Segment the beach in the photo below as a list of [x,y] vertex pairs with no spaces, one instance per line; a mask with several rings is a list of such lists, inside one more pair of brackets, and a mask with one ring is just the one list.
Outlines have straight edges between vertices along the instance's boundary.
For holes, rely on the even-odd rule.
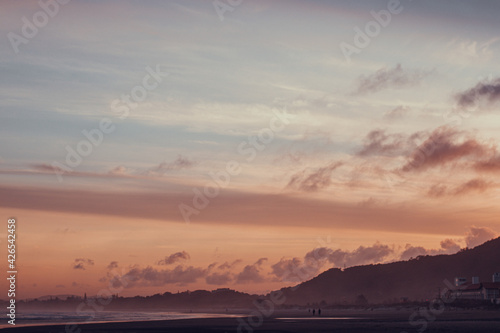
[[232,332],[292,332],[296,333],[309,332],[350,332],[354,333],[377,332],[427,332],[431,333],[438,332],[498,332],[500,325],[500,311],[448,311],[436,316],[429,315],[428,320],[420,316],[414,317],[412,322],[410,318],[414,311],[404,311],[395,312],[373,311],[343,311],[329,314],[323,317],[313,317],[309,314],[299,313],[295,311],[277,313],[268,317],[263,316],[261,321],[257,316],[249,319],[245,317],[237,318],[208,318],[150,321],[102,323],[92,323],[69,326],[67,331],[65,325],[6,328],[3,332],[15,332],[19,333],[30,332],[58,332],[128,332],[167,332],[178,333],[211,332],[215,333]]

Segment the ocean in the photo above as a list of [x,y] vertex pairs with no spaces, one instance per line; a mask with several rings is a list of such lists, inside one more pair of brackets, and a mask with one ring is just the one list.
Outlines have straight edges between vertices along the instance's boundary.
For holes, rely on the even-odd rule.
[[7,319],[3,318],[0,323],[0,328],[13,327],[48,325],[83,324],[92,323],[115,322],[149,321],[162,320],[172,320],[183,319],[204,318],[233,317],[240,317],[239,315],[204,313],[190,313],[168,312],[135,312],[103,311],[97,312],[92,316],[84,312],[80,313],[68,311],[68,312],[61,311],[57,312],[49,311],[32,311],[28,312],[20,312],[16,314],[15,326],[8,324]]

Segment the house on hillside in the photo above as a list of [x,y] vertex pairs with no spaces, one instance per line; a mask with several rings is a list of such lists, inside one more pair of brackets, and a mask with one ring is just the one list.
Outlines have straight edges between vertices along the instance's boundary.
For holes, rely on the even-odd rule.
[[459,277],[455,278],[455,289],[450,291],[449,292],[449,297],[457,299],[468,300],[489,300],[495,303],[500,304],[500,273],[495,273],[492,278],[492,282],[480,282],[478,277],[473,277],[471,281],[473,283],[468,283],[466,278]]

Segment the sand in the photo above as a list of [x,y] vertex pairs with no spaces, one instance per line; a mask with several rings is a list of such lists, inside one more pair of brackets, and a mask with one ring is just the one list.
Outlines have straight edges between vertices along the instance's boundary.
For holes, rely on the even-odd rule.
[[[128,332],[170,332],[174,333],[209,332],[215,333],[232,332],[244,332],[293,332],[297,333],[346,332],[358,333],[375,332],[396,332],[400,333],[425,332],[433,333],[438,332],[500,332],[500,311],[448,311],[439,315],[433,320],[424,320],[422,316],[414,318],[413,326],[408,317],[414,312],[401,311],[393,312],[367,311],[363,312],[357,311],[353,312],[326,313],[322,318],[313,317],[308,313],[286,312],[275,314],[259,323],[258,318],[254,318],[254,325],[243,326],[242,322],[249,323],[246,317],[240,319],[232,318],[217,318],[159,321],[116,323],[83,324],[76,327],[83,332]],[[20,327],[3,329],[3,332],[14,332],[18,333],[31,332],[65,332],[65,325],[60,326]],[[425,330],[421,330],[426,325]]]

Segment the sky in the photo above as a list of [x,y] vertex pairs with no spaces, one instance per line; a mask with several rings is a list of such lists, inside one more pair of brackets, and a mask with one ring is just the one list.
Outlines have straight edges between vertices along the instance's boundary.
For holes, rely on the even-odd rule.
[[[46,0],[42,1],[3,1],[0,5],[0,213],[5,222],[13,216],[17,222],[18,298],[63,294],[92,295],[117,285],[122,296],[226,287],[252,293],[263,293],[306,280],[330,268],[406,260],[419,255],[452,254],[466,247],[473,247],[499,235],[500,113],[500,4],[496,1],[353,1],[265,1],[261,0],[179,1]],[[0,231],[3,248],[7,238],[7,227]]]

